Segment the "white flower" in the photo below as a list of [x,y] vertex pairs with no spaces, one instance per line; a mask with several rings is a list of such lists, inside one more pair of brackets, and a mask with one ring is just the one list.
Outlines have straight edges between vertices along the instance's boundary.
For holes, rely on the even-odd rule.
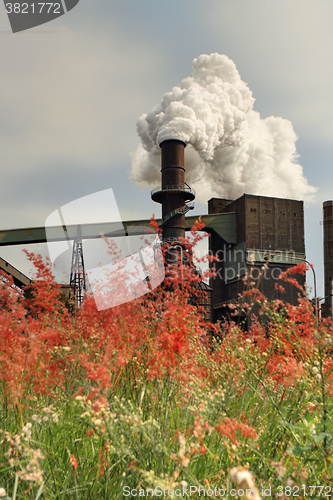
[[257,489],[254,482],[253,477],[251,472],[243,467],[239,466],[240,467],[235,467],[231,469],[229,473],[232,480],[243,489],[247,488],[253,491],[254,495],[251,494],[251,500],[262,500]]
[[8,494],[6,494],[6,490],[4,488],[0,487],[0,497],[4,497]]
[[[277,472],[279,479],[281,479],[285,474],[287,470],[283,462],[272,462],[272,466],[274,467]],[[307,425],[307,422],[306,423]]]

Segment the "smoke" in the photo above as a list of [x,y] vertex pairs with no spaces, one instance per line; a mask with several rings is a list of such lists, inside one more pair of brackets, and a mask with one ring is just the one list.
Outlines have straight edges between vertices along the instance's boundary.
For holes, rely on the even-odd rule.
[[212,197],[224,197],[235,199],[244,193],[270,196],[312,200],[317,188],[310,186],[303,174],[302,166],[296,162],[298,158],[295,144],[297,137],[291,122],[282,118],[272,116],[262,120],[260,114],[253,110],[254,98],[246,83],[242,81],[235,65],[227,56],[215,53],[208,55],[202,55],[193,60],[193,76],[183,79],[180,84],[164,95],[160,103],[148,114],[143,114],[136,123],[141,142],[133,156],[131,179],[142,187],[160,184],[160,151],[159,144],[165,139],[178,139],[187,143],[186,154],[186,182],[196,190],[198,201],[204,203]]

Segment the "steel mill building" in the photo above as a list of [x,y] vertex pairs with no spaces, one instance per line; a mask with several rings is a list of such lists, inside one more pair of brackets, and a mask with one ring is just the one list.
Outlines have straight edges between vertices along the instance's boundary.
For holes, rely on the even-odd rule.
[[[201,220],[204,225],[203,231],[209,232],[209,252],[219,259],[211,265],[215,267],[216,275],[209,284],[202,282],[199,286],[207,292],[205,307],[207,320],[222,320],[230,315],[230,305],[237,310],[239,296],[244,290],[244,275],[250,273],[251,280],[255,282],[261,275],[259,288],[268,299],[277,298],[296,305],[299,291],[293,284],[283,284],[285,292],[276,291],[275,286],[279,281],[280,274],[292,266],[304,262],[305,258],[303,201],[245,194],[236,200],[212,198],[208,201],[208,214],[202,215]],[[161,142],[161,185],[154,188],[151,194],[152,199],[162,206],[162,218],[157,221],[161,227],[164,243],[173,243],[166,260],[173,261],[176,253],[181,260],[184,256],[181,240],[199,216],[184,216],[191,210],[195,192],[186,182],[186,144],[176,138]],[[330,316],[333,303],[333,201],[324,202],[325,290],[326,301],[322,312],[326,316]],[[6,245],[46,242],[45,228],[30,228],[28,229],[4,230],[0,232],[0,246]],[[81,226],[82,240],[99,237],[102,230],[106,237],[110,235],[115,236],[114,222],[109,224],[90,224]],[[150,225],[150,220],[136,220],[123,222],[125,234],[142,234],[142,227]],[[78,232],[75,226],[66,228],[66,238],[76,240]],[[8,263],[0,262],[0,266],[10,274],[14,273],[13,269]],[[16,274],[16,283],[20,286],[26,285],[27,279]],[[60,241],[62,237],[59,228],[54,227],[54,241]],[[298,282],[304,285],[304,276],[296,275]]]
[[[290,283],[280,283],[279,276],[291,266],[304,262],[305,258],[304,229],[304,214],[302,201],[250,195],[246,194],[234,201],[225,199],[213,198],[208,202],[208,210],[209,214],[221,213],[226,214],[234,214],[234,238],[232,242],[228,242],[216,234],[212,233],[209,240],[210,252],[220,259],[215,263],[216,275],[210,282],[213,292],[212,300],[214,313],[214,320],[221,319],[227,315],[230,303],[236,306],[239,296],[247,285],[244,281],[245,274],[248,273],[252,282],[260,281],[259,288],[268,300],[279,298],[292,304],[297,305],[299,289]],[[276,290],[275,284],[282,284],[286,292],[282,293]],[[296,275],[298,282],[304,286],[304,276]]]

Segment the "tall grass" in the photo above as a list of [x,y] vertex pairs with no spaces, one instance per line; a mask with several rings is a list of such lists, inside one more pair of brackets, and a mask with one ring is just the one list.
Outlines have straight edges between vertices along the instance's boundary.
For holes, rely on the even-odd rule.
[[120,499],[155,491],[153,498],[169,496],[177,490],[186,498],[190,487],[193,499],[203,496],[202,490],[213,491],[211,498],[219,498],[234,488],[254,487],[253,497],[265,496],[331,496],[333,430],[331,397],[333,393],[332,357],[332,323],[327,321],[316,322],[310,302],[300,294],[298,307],[276,301],[268,302],[253,289],[247,291],[246,304],[259,300],[263,322],[254,320],[246,333],[233,321],[208,330],[193,302],[193,281],[199,280],[184,268],[180,281],[175,274],[168,275],[164,286],[137,300],[98,313],[91,297],[87,297],[82,308],[74,314],[69,314],[60,299],[58,287],[53,283],[50,269],[37,257],[30,255],[37,268],[38,277],[29,296],[23,298],[16,292],[8,278],[1,280],[0,299],[0,398],[0,497],[15,499]]

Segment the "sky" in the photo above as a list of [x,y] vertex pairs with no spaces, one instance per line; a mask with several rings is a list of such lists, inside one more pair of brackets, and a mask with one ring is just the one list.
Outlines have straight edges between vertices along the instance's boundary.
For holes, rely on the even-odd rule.
[[[329,0],[217,0],[80,0],[79,4],[67,14],[44,25],[16,34],[12,34],[4,7],[0,5],[0,199],[1,229],[44,226],[49,215],[60,207],[74,200],[112,187],[122,220],[148,218],[153,214],[160,217],[160,207],[150,200],[150,186],[143,189],[130,180],[132,158],[140,143],[136,122],[143,113],[149,113],[173,87],[192,74],[192,62],[202,54],[223,53],[234,62],[242,80],[246,82],[255,100],[253,108],[263,119],[273,116],[289,120],[298,138],[296,142],[298,161],[309,184],[318,188],[312,201],[305,204],[305,235],[307,260],[313,264],[317,275],[318,296],[323,297],[323,269],[322,202],[333,199],[333,172],[330,167],[333,156],[333,101],[331,95],[333,84],[333,32],[331,26],[333,6]],[[27,274],[29,270],[23,260],[21,248],[0,248],[0,256]],[[201,198],[193,214],[207,213],[207,206]],[[308,275],[308,284],[313,287],[312,277]]]

